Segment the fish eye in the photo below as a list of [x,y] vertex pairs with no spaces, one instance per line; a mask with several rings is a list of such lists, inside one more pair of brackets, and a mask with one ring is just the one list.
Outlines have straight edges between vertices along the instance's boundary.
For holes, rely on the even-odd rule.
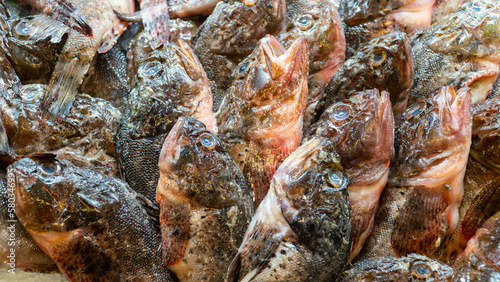
[[247,64],[241,64],[238,69],[238,73],[239,75],[245,72],[246,72],[247,68]]
[[333,122],[338,122],[342,121],[346,119],[350,116],[350,108],[346,106],[342,105],[344,106],[340,106],[335,109],[334,110],[330,116],[330,120]]
[[308,14],[304,14],[297,20],[299,29],[303,30],[307,30],[308,29],[312,26],[313,22],[313,20],[312,16]]
[[485,7],[480,3],[475,3],[471,5],[471,8],[472,12],[477,13],[482,11]]
[[56,176],[60,174],[62,169],[59,163],[55,162],[47,162],[42,164],[41,169],[42,174],[46,175],[47,176]]
[[216,141],[214,138],[211,133],[202,133],[199,138],[201,145],[205,148],[210,150],[216,147]]
[[407,110],[406,118],[409,120],[410,119],[418,117],[424,112],[426,108],[426,104],[425,101],[421,101],[416,103]]
[[155,61],[151,61],[141,67],[140,73],[143,77],[148,78],[150,78],[160,72],[161,68],[161,64]]
[[339,172],[335,170],[328,173],[327,180],[334,188],[338,188],[342,186],[344,182],[343,178],[342,177]]
[[31,90],[26,92],[22,95],[22,98],[23,102],[34,102],[40,95],[41,94],[40,91],[35,90]]
[[418,264],[414,264],[411,268],[412,276],[417,279],[425,279],[429,277],[430,277],[431,273],[432,273],[431,270],[428,265],[427,265],[423,263],[416,263]]
[[15,26],[15,31],[18,36],[29,36],[31,31],[30,29],[25,23],[21,22]]
[[383,51],[378,51],[374,53],[371,59],[371,64],[373,67],[377,67],[383,64],[386,59],[386,53]]

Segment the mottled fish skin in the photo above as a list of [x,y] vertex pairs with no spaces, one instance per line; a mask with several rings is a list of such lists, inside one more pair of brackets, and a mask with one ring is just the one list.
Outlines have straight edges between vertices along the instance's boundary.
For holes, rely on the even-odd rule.
[[227,153],[222,142],[199,121],[190,117],[181,117],[169,134],[164,143],[159,161],[160,173],[156,198],[161,208],[160,222],[162,226],[163,258],[165,263],[177,276],[182,281],[223,281],[228,267],[236,253],[254,213],[253,199],[253,191],[238,166]]
[[500,212],[498,212],[486,221],[482,227],[478,229],[474,237],[469,241],[465,250],[454,263],[454,266],[456,273],[455,281],[496,281],[500,280]]
[[58,122],[53,121],[47,113],[42,113],[39,107],[42,97],[46,90],[46,85],[33,84],[24,86],[20,95],[7,95],[0,98],[0,114],[8,139],[10,147],[17,158],[31,154],[50,152],[57,155],[61,158],[70,160],[80,166],[92,168],[111,176],[117,176],[116,148],[115,143],[118,127],[118,122],[121,116],[117,109],[107,102],[101,99],[93,98],[85,94],[77,95],[72,110]]
[[335,281],[347,263],[348,254],[350,249],[350,210],[347,194],[348,178],[340,163],[340,158],[332,142],[324,138],[315,138],[300,147],[285,160],[275,174],[269,192],[257,210],[246,232],[238,254],[230,266],[227,281]]
[[148,43],[152,49],[156,49],[160,46],[164,44],[168,43],[169,38],[170,34],[170,27],[169,8],[167,0],[139,0],[140,4],[140,10],[139,12],[141,16],[144,28],[144,32],[148,34]]
[[307,97],[307,81],[309,61],[309,55],[307,41],[304,37],[298,38],[287,51],[273,36],[265,36],[252,54],[241,63],[234,73],[236,78],[216,115],[221,139],[227,144],[228,152],[239,165],[241,169],[251,184],[255,195],[254,201],[256,208],[266,194],[274,172],[285,158],[299,146],[302,136],[302,123]]
[[454,13],[464,1],[465,0],[436,0],[434,6],[432,10],[432,19],[431,23],[434,23],[439,21],[443,18],[449,14]]
[[88,19],[89,24],[93,30],[93,37],[88,37],[74,30],[70,30],[67,41],[62,50],[57,62],[42,103],[41,107],[44,111],[49,112],[55,119],[65,115],[71,108],[78,88],[88,70],[96,52],[102,53],[107,51],[112,48],[117,38],[125,29],[126,23],[120,21],[113,11],[117,11],[121,13],[128,13],[133,12],[134,6],[131,0],[71,0],[71,3],[75,5]]
[[259,40],[267,34],[276,36],[286,29],[286,17],[285,0],[226,0],[218,4],[212,13],[204,22],[193,40],[193,49],[204,67],[210,82],[210,87],[214,97],[214,112],[218,109],[234,78],[233,73],[239,63],[259,45]]
[[178,41],[177,44],[169,43],[151,52],[138,69],[135,80],[135,85],[130,94],[126,112],[120,123],[120,127],[117,141],[117,153],[121,174],[133,189],[154,201],[159,177],[158,161],[163,143],[167,135],[179,117],[184,116],[191,116],[203,122],[211,132],[216,132],[215,116],[212,110],[212,98],[208,81],[203,68],[190,47],[184,41]]
[[0,66],[1,64],[0,73],[0,95],[4,96],[9,92],[11,93],[8,95],[18,94],[20,93],[22,86],[19,78],[11,64],[8,59],[9,52],[8,51],[8,46],[7,39],[10,35],[10,25],[8,21],[10,16],[9,11],[4,1],[0,0]]
[[313,123],[320,117],[324,110],[334,103],[347,99],[356,92],[368,89],[376,89],[388,91],[390,94],[392,107],[397,125],[400,117],[406,108],[408,96],[408,90],[412,87],[413,81],[413,58],[408,38],[405,33],[399,32],[393,32],[389,34],[372,40],[359,49],[354,56],[345,61],[341,68],[333,77],[326,87],[316,110],[316,116],[313,120]]
[[500,97],[500,76],[499,76],[496,81],[493,85],[491,89],[490,93],[487,97],[488,99],[491,98],[495,98]]
[[349,259],[349,263],[358,254],[371,231],[380,196],[387,183],[390,159],[394,154],[394,119],[389,98],[389,93],[384,91],[380,93],[377,89],[364,91],[353,95],[350,99],[335,103],[328,108],[317,123],[313,124],[308,138],[324,137],[332,141],[337,149],[349,178],[348,197],[351,207],[351,235],[353,243]]
[[173,276],[161,260],[161,237],[158,221],[158,208],[153,203],[131,190],[126,183],[118,179],[107,176],[86,168],[77,167],[66,161],[52,158],[23,158],[8,167],[8,181],[14,181],[16,192],[16,214],[23,225],[44,252],[51,257],[68,280],[76,281],[173,281]]
[[309,126],[314,115],[316,106],[325,87],[344,62],[345,56],[345,39],[342,25],[337,10],[331,1],[322,1],[318,3],[312,3],[302,8],[301,12],[296,14],[288,23],[286,30],[277,38],[285,48],[289,48],[294,41],[301,36],[307,37],[310,53],[308,87],[309,94],[304,119],[304,129]]
[[170,41],[175,42],[180,39],[186,42],[191,45],[192,43],[192,39],[195,35],[198,29],[201,24],[197,21],[189,19],[183,19],[178,18],[178,19],[171,19]]
[[388,184],[381,196],[379,207],[375,215],[375,220],[372,232],[359,256],[357,261],[382,256],[403,256],[410,253],[427,254],[440,246],[446,237],[454,231],[458,222],[458,210],[463,194],[463,181],[471,140],[472,114],[469,89],[465,87],[456,93],[451,87],[443,87],[425,101],[421,101],[409,107],[403,116],[403,121],[395,133],[395,157],[391,160]]
[[425,256],[414,254],[410,254],[402,258],[388,257],[382,257],[377,259],[361,261],[349,267],[342,275],[338,281],[344,282],[353,281],[361,281],[365,282],[374,281],[447,281],[453,281],[454,270],[449,266],[437,260],[431,259]]
[[[15,249],[14,257],[15,263],[15,268],[29,271],[46,272],[56,271],[57,267],[52,259],[48,256],[39,248],[31,237],[18,220],[14,210],[15,202],[14,189],[14,185],[7,182],[7,175],[6,170],[0,167],[0,256],[5,260],[9,260],[8,256],[12,257],[10,249]],[[1,263],[0,267],[5,268],[9,268],[9,264]],[[9,238],[14,237],[13,240]]]
[[169,13],[171,18],[184,18],[192,16],[202,15],[206,16],[212,13],[212,12],[215,7],[222,0],[169,0],[168,3],[169,9]]
[[490,91],[499,74],[500,55],[498,51],[500,47],[500,35],[497,31],[500,27],[500,5],[497,1],[487,0],[471,0],[460,6],[457,12],[448,15],[440,21],[435,23],[428,29],[412,37],[412,48],[414,59],[415,80],[409,94],[409,105],[418,100],[425,99],[434,91],[442,86],[451,85],[456,90],[464,86],[471,87],[472,99],[473,103],[483,101]]

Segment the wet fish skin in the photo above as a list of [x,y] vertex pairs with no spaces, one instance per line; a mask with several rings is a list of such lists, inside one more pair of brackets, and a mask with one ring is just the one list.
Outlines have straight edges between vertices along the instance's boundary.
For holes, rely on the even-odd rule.
[[178,41],[177,44],[169,43],[151,52],[138,69],[135,81],[135,85],[129,95],[129,102],[124,116],[121,121],[117,141],[117,155],[121,174],[133,189],[144,195],[154,202],[159,176],[158,161],[163,143],[167,135],[179,117],[184,116],[191,116],[205,123],[210,131],[216,132],[215,116],[212,110],[212,98],[208,81],[203,68],[190,47],[184,41]]
[[[12,187],[8,187],[6,170],[0,167],[0,210],[1,214],[0,219],[0,243],[0,255],[4,258],[11,256],[10,251],[11,247],[15,248],[15,268],[29,271],[46,272],[56,271],[57,268],[53,260],[44,253],[36,244],[29,234],[19,222],[15,214],[13,207],[15,205],[14,198],[9,195],[14,195],[14,190]],[[11,233],[15,234],[15,240],[11,241],[7,240],[11,237]],[[7,264],[2,263],[2,268],[8,268]],[[8,188],[13,189],[8,192]],[[10,217],[11,213],[14,217]],[[11,229],[13,225],[15,229]],[[11,243],[14,242],[14,247]]]
[[192,16],[200,15],[204,15],[206,16],[210,14],[218,3],[222,0],[201,0],[203,1],[198,0],[194,1],[195,0],[169,0],[168,3],[169,9],[169,13],[171,18],[184,18]]
[[377,89],[358,92],[349,99],[332,104],[323,114],[318,122],[312,125],[307,139],[322,137],[327,138],[335,144],[349,178],[348,197],[351,207],[351,235],[353,243],[349,259],[349,263],[358,254],[371,231],[380,196],[387,183],[390,161],[394,154],[394,119],[388,93],[383,90],[381,94]]
[[437,260],[431,259],[425,256],[414,254],[410,254],[407,256],[398,258],[394,257],[383,257],[372,260],[366,260],[358,262],[345,271],[338,281],[346,282],[349,281],[433,281],[454,281],[454,272],[453,268]]
[[390,94],[392,107],[397,125],[401,115],[405,111],[408,97],[408,91],[413,84],[413,58],[408,38],[405,33],[399,32],[392,32],[390,34],[371,40],[358,50],[356,54],[347,60],[329,82],[316,109],[316,115],[313,119],[313,124],[331,104],[347,99],[356,92],[368,89],[376,89],[388,91]]
[[440,87],[448,85],[453,86],[456,91],[463,86],[467,86],[471,88],[473,104],[482,101],[486,98],[498,76],[500,57],[497,51],[500,47],[500,36],[491,30],[497,30],[500,25],[500,7],[496,1],[486,0],[471,0],[462,5],[456,12],[448,15],[440,21],[435,23],[427,30],[412,36],[412,49],[414,57],[414,63],[415,81],[409,93],[409,104],[421,99],[425,99],[434,91]]
[[1,95],[6,95],[3,93],[12,92],[8,95],[15,94],[19,94],[22,86],[19,78],[11,64],[8,59],[9,52],[7,51],[8,49],[7,38],[10,34],[10,25],[8,21],[10,14],[7,6],[5,2],[0,0],[0,64],[3,68],[0,68],[0,91]]
[[70,160],[76,164],[95,169],[112,176],[117,176],[116,148],[115,140],[121,115],[112,105],[101,99],[93,98],[84,94],[77,95],[72,110],[60,121],[54,122],[48,115],[41,112],[39,105],[46,90],[46,85],[38,84],[24,85],[20,95],[4,96],[0,98],[0,114],[13,157],[17,158],[31,154],[50,152],[57,154],[60,158]]
[[432,12],[432,23],[434,23],[440,21],[443,17],[456,11],[459,7],[464,1],[462,0],[436,0]]
[[395,131],[395,156],[391,162],[388,184],[381,196],[380,205],[376,213],[373,230],[357,260],[386,256],[403,256],[410,253],[427,254],[440,247],[446,237],[454,231],[458,222],[458,210],[463,194],[463,180],[470,146],[472,115],[469,89],[465,87],[456,93],[451,87],[443,87],[434,93],[429,99],[410,106],[403,116],[403,121]]
[[74,166],[70,162],[50,157],[46,158],[24,158],[9,166],[9,171],[13,176],[8,178],[16,183],[16,214],[20,221],[43,251],[51,257],[68,280],[86,281],[95,280],[111,280],[174,281],[173,276],[161,261],[161,235],[158,227],[157,208],[149,201],[131,190],[125,182],[99,173],[89,169]]
[[241,242],[254,212],[253,199],[253,191],[238,166],[227,153],[222,142],[199,121],[190,117],[181,117],[167,137],[163,146],[159,161],[160,173],[156,198],[161,208],[160,221],[162,225],[163,251],[164,263],[183,281],[223,281],[225,273]]
[[251,184],[255,194],[254,201],[256,208],[266,194],[273,174],[283,160],[299,146],[302,136],[302,123],[307,97],[307,80],[309,61],[309,55],[306,38],[302,37],[296,40],[289,49],[285,50],[274,37],[268,36],[261,40],[259,45],[250,56],[241,63],[235,72],[236,79],[216,114],[220,138],[227,144],[228,152],[238,164]]
[[209,17],[204,22],[193,39],[193,49],[204,67],[210,82],[210,87],[214,97],[214,110],[218,109],[234,78],[233,73],[238,65],[246,56],[250,55],[259,44],[259,40],[267,34],[276,36],[285,30],[286,20],[285,0],[238,0],[220,2]]
[[324,138],[315,138],[301,146],[285,160],[275,174],[269,192],[257,210],[247,231],[238,253],[230,266],[227,281],[335,281],[345,266],[350,248],[350,208],[347,199],[347,189],[348,178],[340,164],[340,158],[336,151],[333,143]]

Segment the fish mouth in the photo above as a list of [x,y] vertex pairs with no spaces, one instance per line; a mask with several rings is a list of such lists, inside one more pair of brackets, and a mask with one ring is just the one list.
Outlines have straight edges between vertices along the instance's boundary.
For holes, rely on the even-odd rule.
[[440,115],[442,123],[443,129],[450,132],[458,132],[461,127],[461,118],[465,111],[470,111],[470,105],[471,101],[470,92],[470,88],[466,87],[462,87],[456,93],[452,87],[444,87],[441,91],[439,95],[439,103]]
[[165,140],[160,154],[159,162],[160,170],[169,170],[171,163],[167,163],[166,160],[177,161],[180,157],[181,148],[179,140],[185,137],[185,132],[184,128],[185,128],[186,117],[180,117],[170,131]]
[[309,58],[308,46],[306,37],[302,36],[295,40],[291,46],[286,50],[279,42],[276,38],[268,34],[262,41],[260,46],[265,59],[268,70],[273,79],[277,79],[284,72],[291,73],[298,70],[301,67],[303,67],[303,62],[306,58],[305,57]]
[[174,52],[178,57],[180,59],[180,63],[183,67],[186,72],[193,81],[199,80],[202,76],[203,70],[202,66],[194,52],[190,46],[186,42],[181,39],[177,40],[177,46],[173,48]]

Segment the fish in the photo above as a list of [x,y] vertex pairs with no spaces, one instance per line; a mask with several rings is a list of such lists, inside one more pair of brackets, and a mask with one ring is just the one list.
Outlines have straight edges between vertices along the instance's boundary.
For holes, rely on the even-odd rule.
[[410,105],[403,116],[403,120],[395,132],[395,156],[390,162],[388,185],[383,191],[375,217],[372,233],[355,261],[384,256],[403,256],[414,253],[425,255],[440,247],[446,237],[454,232],[458,223],[458,210],[463,194],[463,182],[471,141],[472,113],[470,94],[470,89],[465,87],[456,92],[448,85],[440,89],[426,100]]
[[467,248],[460,255],[454,263],[453,266],[456,272],[456,281],[498,281],[500,278],[500,258],[499,254],[500,234],[500,211],[496,213],[483,224],[481,228],[477,230],[474,236],[467,244]]
[[21,82],[12,65],[8,59],[9,54],[8,49],[7,38],[10,34],[10,23],[8,22],[10,15],[8,8],[4,1],[0,0],[0,65],[2,66],[0,69],[0,95],[6,95],[9,91],[9,95],[18,94],[20,93],[22,86]]
[[210,15],[215,7],[222,0],[201,0],[203,1],[197,0],[169,0],[168,3],[169,10],[169,14],[171,18],[183,18],[195,16],[199,15],[206,16]]
[[285,32],[281,33],[277,39],[285,48],[289,48],[295,40],[301,36],[306,36],[308,43],[310,52],[309,65],[308,89],[309,93],[304,120],[304,127],[307,128],[315,112],[314,111],[324,89],[330,80],[344,62],[345,56],[345,39],[343,29],[340,18],[336,9],[332,2],[328,1],[320,1],[317,3],[313,2],[309,5],[305,6],[289,21]]
[[431,24],[432,24],[439,21],[444,17],[449,14],[453,13],[458,9],[460,5],[464,3],[464,0],[436,0],[434,6],[432,10],[432,17]]
[[154,204],[135,192],[123,181],[108,176],[87,168],[78,167],[67,161],[49,155],[43,158],[24,158],[8,166],[8,181],[15,183],[16,206],[15,210],[20,222],[30,234],[40,248],[54,260],[57,266],[67,279],[72,281],[112,280],[117,281],[174,281],[174,276],[161,261],[161,236],[158,224],[158,208]]
[[226,281],[335,281],[346,265],[350,247],[350,208],[347,196],[348,177],[340,162],[340,158],[333,143],[325,138],[313,138],[293,152],[281,165],[274,175],[269,191],[254,215],[237,254],[230,266]]
[[496,50],[500,49],[500,38],[497,31],[500,26],[500,6],[497,1],[485,0],[472,0],[465,3],[454,13],[448,15],[441,20],[435,23],[428,29],[411,37],[414,60],[414,83],[409,93],[409,103],[411,104],[421,99],[425,99],[438,88],[448,85],[453,86],[455,91],[464,86],[471,88],[472,98],[473,103],[483,101],[488,95],[499,74],[500,53]]
[[356,93],[350,99],[332,104],[323,114],[318,122],[312,125],[306,140],[320,137],[327,138],[335,144],[349,179],[347,190],[349,194],[348,198],[351,208],[351,229],[352,247],[349,258],[350,263],[360,251],[373,226],[375,213],[377,209],[380,196],[387,183],[389,172],[389,163],[394,154],[394,120],[388,92],[373,89]]
[[142,20],[144,28],[144,32],[148,35],[148,43],[153,50],[168,42],[170,34],[170,27],[169,8],[167,0],[139,0],[140,4],[140,13]]
[[218,109],[234,79],[233,72],[237,72],[236,68],[243,59],[250,55],[259,44],[259,40],[268,34],[275,37],[285,30],[286,24],[286,8],[285,0],[236,0],[220,2],[200,27],[192,42],[194,50],[207,74],[214,99],[214,112]]
[[283,160],[300,145],[302,134],[302,123],[308,94],[307,83],[309,60],[309,54],[307,40],[303,37],[298,38],[287,50],[272,36],[266,36],[250,56],[240,63],[235,72],[235,80],[216,114],[219,136],[227,145],[228,152],[238,164],[250,183],[254,192],[254,202],[256,208],[265,196],[274,173]]
[[163,261],[177,276],[182,281],[223,281],[228,267],[237,252],[254,212],[252,189],[238,166],[225,150],[222,141],[201,122],[191,117],[181,117],[171,130],[163,145],[159,161],[160,177],[155,198],[160,205],[160,221],[162,228]]
[[412,87],[414,75],[413,70],[413,57],[409,40],[405,33],[399,32],[393,32],[387,35],[371,40],[358,50],[355,55],[345,61],[341,68],[332,78],[326,87],[316,108],[316,115],[313,119],[313,124],[331,104],[347,99],[356,92],[371,89],[376,89],[389,92],[392,107],[394,114],[396,125],[398,124],[402,113],[406,110],[408,95],[408,90]]
[[346,282],[349,281],[433,281],[454,281],[454,269],[450,266],[443,263],[438,260],[432,259],[428,257],[416,254],[408,254],[410,255],[398,258],[394,257],[382,257],[375,259],[361,261],[351,266],[348,270],[344,271],[338,281]]
[[[0,256],[6,260],[0,267],[9,268],[13,265],[16,270],[20,269],[28,271],[49,272],[53,272],[57,270],[55,262],[40,249],[18,220],[14,210],[15,204],[15,192],[13,182],[7,182],[7,173],[4,168],[0,168],[0,247]],[[13,258],[14,262],[12,265],[9,257]],[[11,249],[15,250],[14,254],[11,254]]]
[[87,72],[94,57],[97,52],[102,53],[109,51],[116,41],[116,37],[124,31],[126,24],[120,21],[113,11],[115,10],[122,13],[133,12],[134,7],[132,1],[128,0],[111,0],[103,1],[71,0],[70,2],[84,15],[86,16],[93,31],[92,37],[88,37],[74,30],[70,30],[67,40],[58,59],[42,102],[40,106],[43,111],[51,113],[53,119],[60,118],[69,112],[77,93],[77,89],[82,82],[84,77]]
[[106,101],[83,94],[77,95],[73,107],[65,117],[57,122],[53,121],[49,114],[42,112],[39,107],[48,86],[41,84],[23,85],[21,94],[8,95],[0,96],[0,115],[7,139],[11,161],[30,155],[50,152],[81,166],[92,168],[111,176],[118,176],[115,139],[117,135],[119,119],[122,117],[119,111]]
[[166,137],[180,116],[191,116],[203,122],[209,130],[217,133],[215,116],[212,110],[212,97],[207,77],[199,61],[191,48],[184,42],[180,40],[176,43],[169,43],[151,52],[138,69],[135,80],[135,85],[130,92],[125,113],[120,122],[117,138],[117,159],[119,164],[120,174],[129,184],[131,188],[142,194],[152,201],[155,201],[157,184],[160,176],[158,165],[161,149]]

